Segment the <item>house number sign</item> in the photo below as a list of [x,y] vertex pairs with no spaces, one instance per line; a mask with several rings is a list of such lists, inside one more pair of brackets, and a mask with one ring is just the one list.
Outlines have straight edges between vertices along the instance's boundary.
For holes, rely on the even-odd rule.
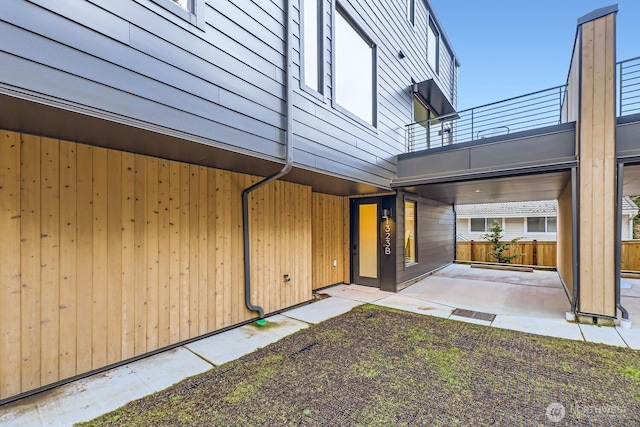
[[383,244],[385,256],[386,255],[391,255],[391,225],[389,224],[389,220],[387,217],[386,222],[384,228],[385,237],[384,238],[384,246]]

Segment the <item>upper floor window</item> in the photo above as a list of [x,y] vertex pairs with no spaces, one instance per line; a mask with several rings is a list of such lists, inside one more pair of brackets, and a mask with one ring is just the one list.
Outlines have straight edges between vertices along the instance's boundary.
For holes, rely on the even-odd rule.
[[190,0],[171,0],[175,3],[183,8],[188,11],[192,11],[192,1]]
[[411,25],[415,25],[415,0],[407,0],[407,18],[411,24]]
[[204,29],[205,24],[204,1],[206,0],[150,0],[159,6],[167,10],[182,19],[201,29]]
[[427,61],[435,73],[438,74],[439,72],[439,41],[440,35],[433,21],[429,18],[429,23],[427,29]]
[[317,92],[322,93],[323,79],[322,81],[323,74],[322,70],[323,66],[322,31],[322,23],[321,0],[303,0],[302,3],[302,27],[303,43],[302,47],[303,51],[303,65],[302,69],[304,85],[309,88]]
[[552,232],[556,232],[557,228],[556,217],[527,217],[526,220],[527,227],[526,232],[530,233],[534,233],[539,232],[539,233]]
[[343,10],[337,8],[334,17],[334,100],[336,104],[352,113],[367,123],[375,126],[375,103],[376,99],[375,88],[375,46],[371,40],[347,17]]
[[489,232],[492,225],[496,223],[502,227],[503,223],[502,218],[470,218],[470,232]]

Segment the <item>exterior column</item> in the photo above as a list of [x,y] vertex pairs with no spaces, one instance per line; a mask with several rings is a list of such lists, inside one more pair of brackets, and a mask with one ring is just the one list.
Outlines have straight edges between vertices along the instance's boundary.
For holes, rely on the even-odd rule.
[[580,111],[577,126],[577,149],[579,164],[579,229],[578,233],[579,261],[579,296],[577,309],[580,320],[589,322],[595,317],[615,317],[616,259],[615,255],[616,235],[616,168],[615,45],[615,27],[616,7],[596,11],[578,21],[579,29],[577,44],[580,49]]

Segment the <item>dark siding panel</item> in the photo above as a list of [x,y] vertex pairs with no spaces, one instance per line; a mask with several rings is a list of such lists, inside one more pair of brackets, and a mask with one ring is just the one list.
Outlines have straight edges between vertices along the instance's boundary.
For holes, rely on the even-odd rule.
[[[453,206],[439,203],[428,199],[408,194],[399,193],[397,200],[397,249],[398,256],[397,279],[398,283],[402,283],[438,268],[453,261],[455,256],[455,226]],[[405,233],[404,220],[404,203],[405,197],[418,202],[417,246],[418,263],[407,268],[404,264],[404,237]]]

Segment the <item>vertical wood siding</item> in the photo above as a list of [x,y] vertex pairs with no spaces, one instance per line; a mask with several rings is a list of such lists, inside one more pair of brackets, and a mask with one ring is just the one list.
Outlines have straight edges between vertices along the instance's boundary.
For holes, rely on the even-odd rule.
[[573,223],[572,200],[572,185],[571,181],[563,191],[558,199],[557,222],[557,268],[558,272],[568,289],[572,292],[574,288],[573,265]]
[[582,64],[581,68],[582,100],[580,114],[580,242],[580,295],[579,312],[611,316],[616,315],[615,298],[615,205],[616,183],[615,122],[615,54],[614,13],[582,25]]
[[[253,318],[244,305],[241,191],[260,178],[161,159],[0,130],[0,312],[0,400],[23,392]],[[312,288],[312,195],[310,187],[277,180],[254,193],[251,200],[253,289],[252,300],[268,313],[309,300]],[[328,200],[324,227],[330,229],[329,221],[337,221],[336,228],[343,231],[342,199],[318,195],[314,198]],[[340,272],[326,280],[341,281],[344,265],[343,258],[339,258]],[[331,236],[331,245],[342,251],[340,236]],[[291,282],[283,282],[284,273],[291,275]]]
[[[313,288],[316,289],[342,282],[349,283],[349,231],[348,198],[317,193],[312,193],[313,233]],[[334,259],[338,265],[333,265]]]

